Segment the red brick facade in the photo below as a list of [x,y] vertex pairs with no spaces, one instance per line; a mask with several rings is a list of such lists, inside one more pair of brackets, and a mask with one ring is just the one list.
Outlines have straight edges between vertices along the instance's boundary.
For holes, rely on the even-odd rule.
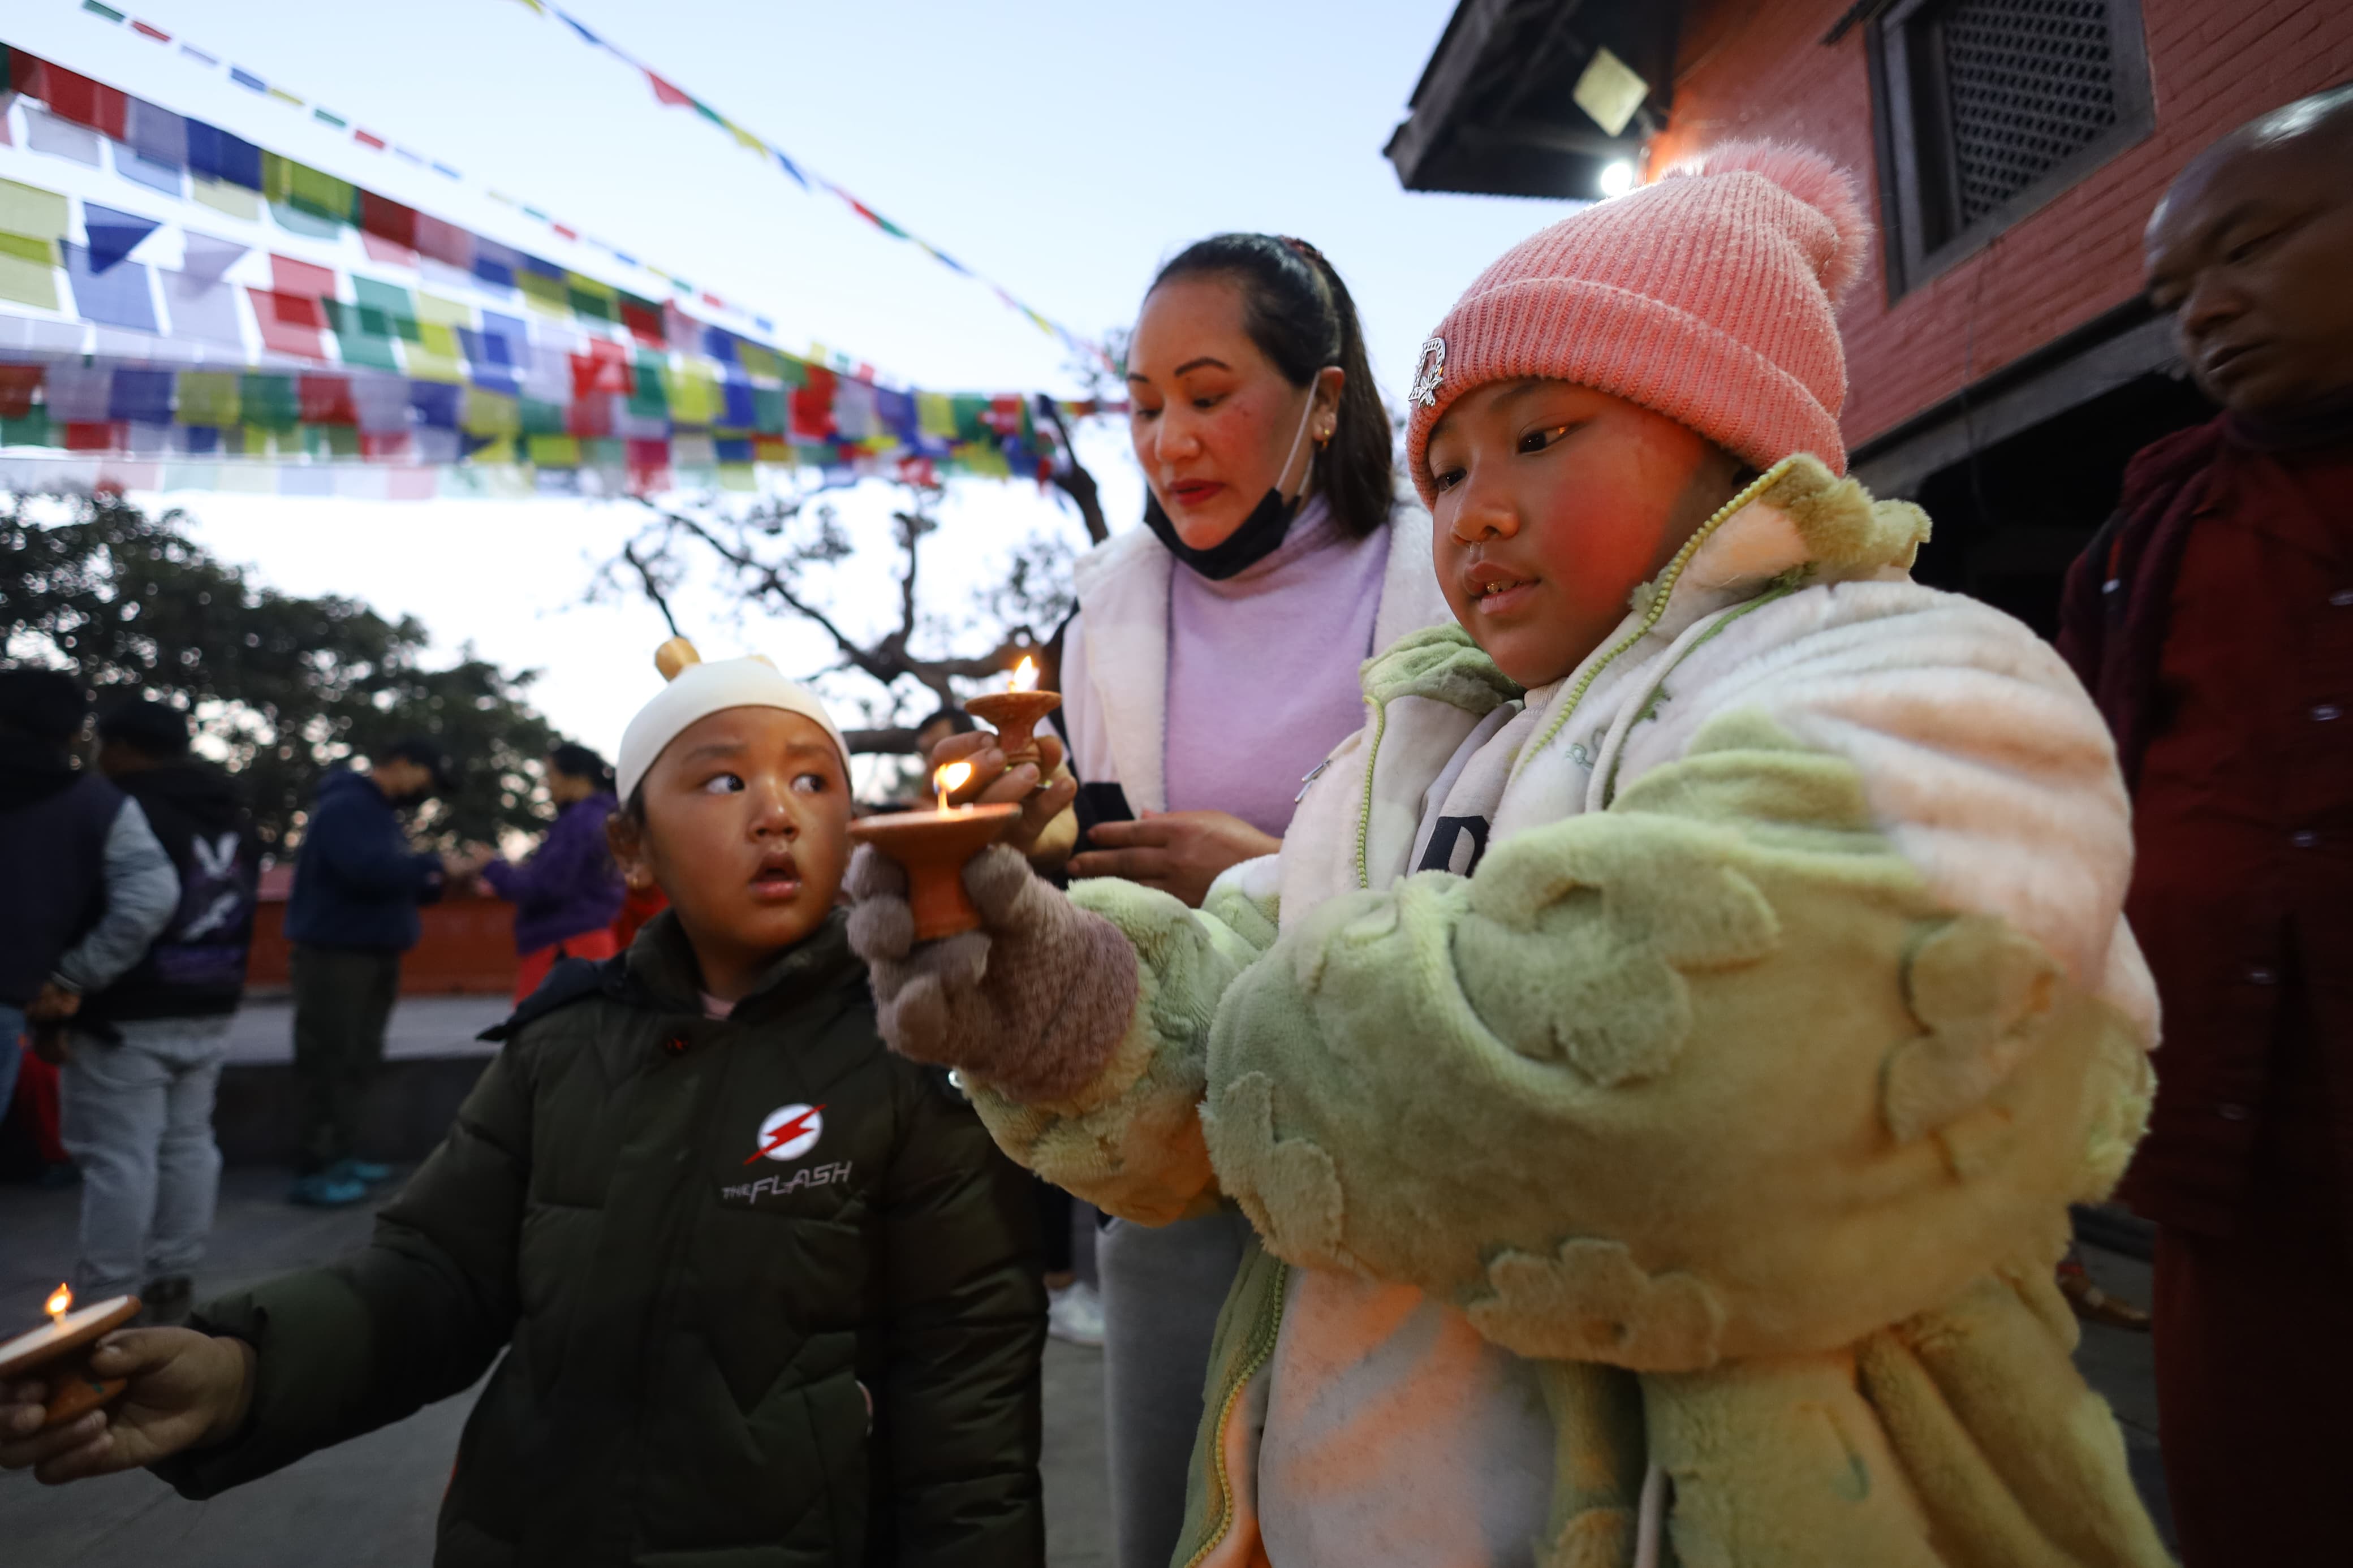
[[[2140,0],[2157,118],[2155,131],[1967,258],[1890,303],[1880,257],[1850,298],[1843,317],[1852,385],[1842,426],[1852,447],[1991,371],[2128,299],[2140,288],[2139,237],[2147,215],[2168,182],[2194,151],[2257,113],[2353,77],[2353,5],[2342,0]],[[1856,170],[1879,206],[1865,30],[1856,26],[1832,47],[1820,44],[1852,0],[1699,0],[1684,11],[1670,129],[1652,148],[1656,170],[1734,136],[1773,136],[1817,145]]]

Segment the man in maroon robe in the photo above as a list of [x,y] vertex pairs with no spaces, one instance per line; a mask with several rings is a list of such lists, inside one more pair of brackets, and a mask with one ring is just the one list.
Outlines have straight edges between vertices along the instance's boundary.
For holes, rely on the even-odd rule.
[[2353,1561],[2353,88],[2292,103],[2232,133],[2190,161],[2151,218],[2145,252],[2151,302],[2174,317],[2184,360],[2222,416],[2146,447],[2129,468],[2120,509],[2069,574],[2060,645],[2109,718],[2135,799],[2138,859],[2127,909],[2165,1008],[2156,1107],[2125,1195],[2158,1226],[2154,1310],[2159,1416],[2168,1488],[2187,1566]]

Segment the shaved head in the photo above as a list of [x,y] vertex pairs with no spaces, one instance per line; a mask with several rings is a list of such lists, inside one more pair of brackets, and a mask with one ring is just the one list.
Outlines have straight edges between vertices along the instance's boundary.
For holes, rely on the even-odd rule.
[[2353,85],[2310,96],[2261,116],[2203,150],[2182,170],[2150,219],[2144,247],[2149,296],[2158,308],[2173,315],[2183,357],[2202,391],[2233,411],[2273,416],[2298,414],[2353,395],[2353,292],[2344,282],[2353,271]]

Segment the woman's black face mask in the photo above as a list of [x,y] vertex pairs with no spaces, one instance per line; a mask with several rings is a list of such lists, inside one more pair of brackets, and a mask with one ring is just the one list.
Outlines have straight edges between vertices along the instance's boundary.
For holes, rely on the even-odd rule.
[[1283,542],[1299,509],[1306,488],[1303,475],[1299,490],[1286,500],[1281,490],[1281,477],[1286,473],[1314,416],[1315,401],[1311,392],[1305,413],[1273,486],[1233,533],[1214,545],[1199,549],[1186,543],[1148,484],[1144,522],[1176,559],[1199,576],[1220,582],[1240,574],[1274,552]]

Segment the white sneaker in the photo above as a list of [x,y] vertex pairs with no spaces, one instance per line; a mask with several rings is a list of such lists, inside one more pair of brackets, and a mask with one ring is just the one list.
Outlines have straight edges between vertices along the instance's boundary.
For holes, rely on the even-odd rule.
[[1100,1298],[1092,1285],[1081,1280],[1062,1289],[1050,1291],[1049,1331],[1052,1337],[1084,1347],[1100,1348],[1104,1341],[1104,1320]]

